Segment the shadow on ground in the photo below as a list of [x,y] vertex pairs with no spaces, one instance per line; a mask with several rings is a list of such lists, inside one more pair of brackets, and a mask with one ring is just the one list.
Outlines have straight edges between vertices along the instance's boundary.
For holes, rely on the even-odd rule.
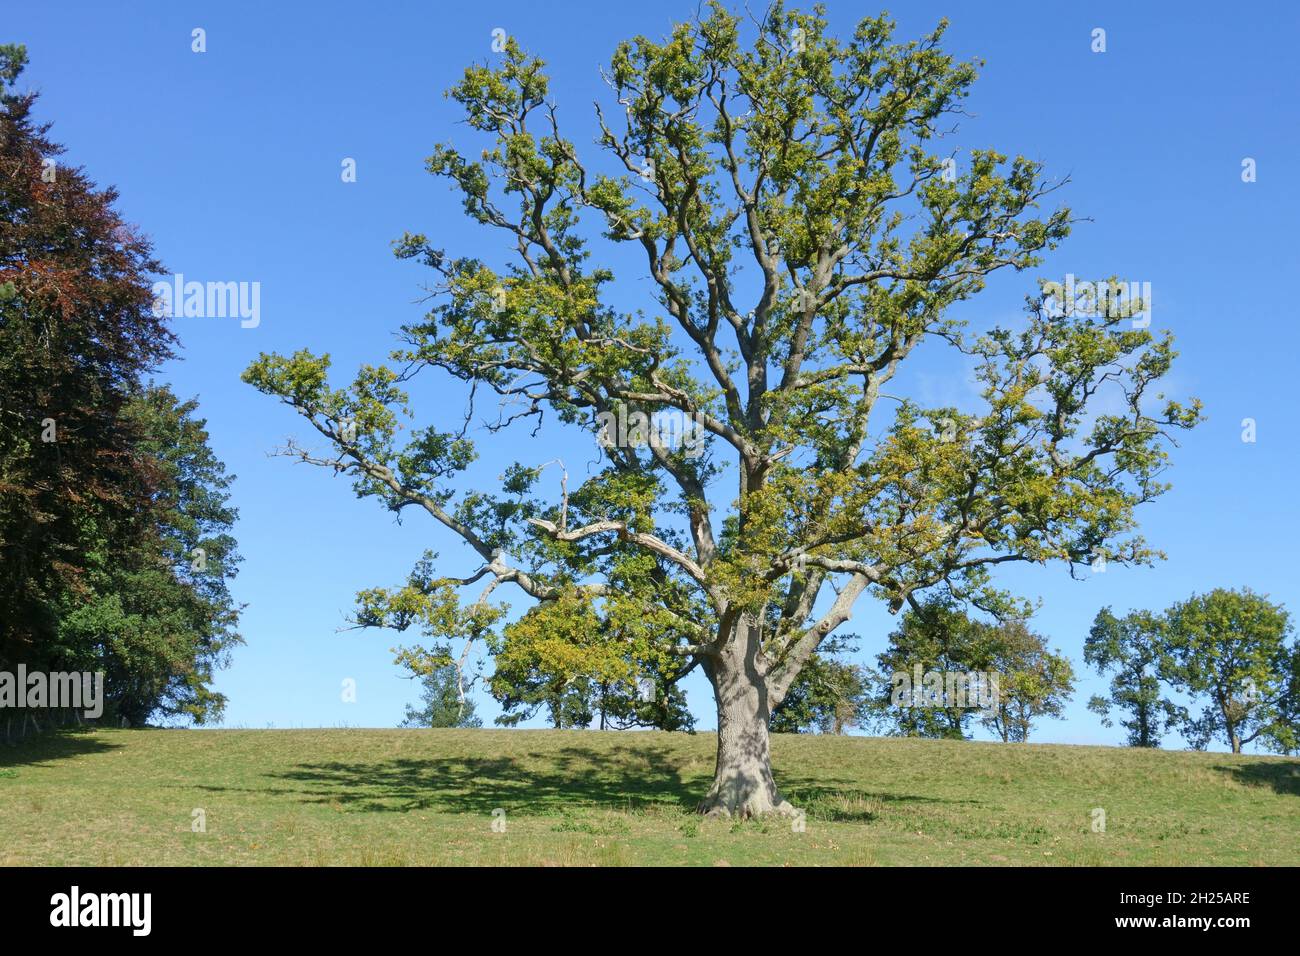
[[1270,787],[1279,794],[1300,796],[1300,764],[1293,762],[1279,762],[1269,761],[1215,766],[1216,770],[1226,773],[1238,782],[1251,786]]
[[[666,748],[617,747],[598,751],[580,747],[527,755],[528,761],[514,757],[422,759],[398,759],[374,762],[354,761],[298,764],[291,769],[264,775],[281,785],[259,789],[297,796],[302,802],[338,805],[362,811],[401,812],[420,810],[453,813],[488,813],[499,807],[540,814],[570,810],[579,805],[626,809],[655,804],[693,808],[704,788],[699,779],[684,783],[678,763]],[[203,786],[208,790],[224,792],[242,788]]]
[[794,780],[783,787],[786,797],[797,807],[805,809],[810,817],[831,822],[871,822],[879,818],[887,805],[908,805],[931,804],[983,806],[985,801],[973,799],[953,799],[912,794],[859,790],[846,781],[842,787],[828,787],[823,777],[814,783]]
[[[406,812],[417,810],[451,813],[487,814],[497,808],[530,815],[563,814],[582,807],[638,811],[653,806],[693,812],[707,790],[711,773],[696,771],[684,776],[679,755],[664,747],[624,746],[596,750],[572,745],[563,749],[517,757],[418,759],[305,763],[263,776],[273,783],[255,792],[274,792],[306,803],[331,805],[363,812]],[[824,778],[806,779],[784,774],[779,777],[783,790],[801,803],[818,801],[817,816],[829,819],[870,821],[884,803],[979,803],[901,794],[861,792],[846,780],[842,789]],[[205,784],[199,788],[219,792],[240,792],[254,789]]]
[[96,739],[91,729],[63,728],[36,734],[18,743],[7,745],[0,740],[0,767],[14,768],[26,765],[37,765],[68,758],[120,749],[121,745]]

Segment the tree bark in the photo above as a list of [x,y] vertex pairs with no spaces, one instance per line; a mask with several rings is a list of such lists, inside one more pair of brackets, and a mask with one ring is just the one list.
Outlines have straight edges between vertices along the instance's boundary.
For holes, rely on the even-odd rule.
[[1226,699],[1226,695],[1220,696],[1220,711],[1224,719],[1225,727],[1231,748],[1232,753],[1236,754],[1240,754],[1242,745],[1238,731],[1238,724],[1229,717],[1228,707],[1221,702]]
[[717,707],[717,757],[713,784],[699,807],[700,812],[711,815],[748,818],[770,814],[793,814],[794,808],[779,794],[771,770],[768,723],[773,705],[764,670],[760,663],[760,643],[757,628],[743,621],[735,624],[735,632],[723,643],[717,654],[706,658],[703,664],[714,690]]

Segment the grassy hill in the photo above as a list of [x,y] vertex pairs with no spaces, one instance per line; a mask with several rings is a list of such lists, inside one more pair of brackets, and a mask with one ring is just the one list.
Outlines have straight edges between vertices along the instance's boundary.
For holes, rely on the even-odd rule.
[[[554,731],[336,730],[186,731],[106,730],[62,733],[0,750],[0,864],[209,864],[330,865],[524,864],[1101,865],[1300,864],[1300,760],[1111,748],[884,739],[778,736],[772,741],[777,778],[787,796],[806,813],[806,831],[794,833],[789,821],[736,822],[701,819],[690,811],[712,776],[713,735]],[[493,810],[505,809],[506,832],[492,832]],[[1091,829],[1094,807],[1105,809],[1105,833]],[[204,810],[207,832],[191,832],[195,809]]]

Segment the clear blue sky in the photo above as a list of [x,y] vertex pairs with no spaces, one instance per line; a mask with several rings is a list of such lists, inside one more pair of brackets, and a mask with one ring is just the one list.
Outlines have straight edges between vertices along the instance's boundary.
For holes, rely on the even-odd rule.
[[[178,319],[184,355],[159,376],[200,401],[216,452],[234,470],[243,566],[235,586],[247,642],[217,684],[230,698],[227,726],[394,726],[416,689],[391,662],[392,633],[337,632],[357,588],[399,583],[424,548],[440,550],[454,571],[472,566],[468,550],[415,514],[398,527],[373,501],[356,501],[346,482],[266,453],[302,428],[291,413],[238,380],[258,352],[304,347],[331,352],[341,373],[386,356],[396,327],[420,314],[421,268],[394,260],[389,244],[406,230],[425,232],[448,249],[500,260],[500,239],[465,222],[450,191],[421,168],[435,142],[468,135],[443,93],[469,62],[490,59],[491,30],[501,27],[547,61],[569,139],[591,142],[591,101],[605,93],[596,71],[621,38],[658,34],[696,9],[693,3],[276,4],[272,3],[25,4],[0,0],[0,40],[27,43],[31,60],[24,82],[42,92],[39,113],[96,181],[119,186],[123,213],[151,236],[167,269],[197,280],[260,281],[262,320],[254,330],[229,319]],[[1076,583],[1061,568],[1021,570],[1000,580],[1045,604],[1035,626],[1075,660],[1082,679],[1066,720],[1043,722],[1038,741],[1118,743],[1083,706],[1105,684],[1082,664],[1082,641],[1099,606],[1158,608],[1215,586],[1249,585],[1300,612],[1295,550],[1300,531],[1295,475],[1298,462],[1296,279],[1300,138],[1295,60],[1300,10],[1295,4],[977,3],[910,2],[895,12],[902,37],[914,37],[949,16],[948,50],[987,61],[954,145],[1024,153],[1073,181],[1059,196],[1090,219],[1039,271],[1044,277],[1119,275],[1153,285],[1154,328],[1173,328],[1182,354],[1167,391],[1203,399],[1210,419],[1175,451],[1174,490],[1142,513],[1144,532],[1170,559],[1154,569],[1119,569]],[[1013,316],[1032,278],[1001,277],[962,314],[976,324]],[[907,384],[935,401],[968,401],[966,370],[949,361],[923,366]],[[488,481],[506,460],[545,461],[555,449],[519,434],[506,446],[485,444],[478,474]],[[423,387],[425,420],[460,421],[465,393],[449,382]],[[847,629],[863,635],[862,656],[880,651],[892,619],[866,599]],[[875,5],[831,1],[828,13],[842,35]],[[696,682],[690,696],[702,730],[714,726],[709,690]],[[340,162],[356,158],[358,182],[341,183]],[[1258,442],[1240,441],[1245,416],[1258,420]],[[1090,52],[1093,28],[1107,30],[1107,53]],[[1244,157],[1257,160],[1258,182],[1240,181]],[[194,27],[207,31],[207,53],[190,52]],[[339,700],[344,678],[357,680],[357,703]],[[497,711],[489,700],[479,700],[488,724]]]

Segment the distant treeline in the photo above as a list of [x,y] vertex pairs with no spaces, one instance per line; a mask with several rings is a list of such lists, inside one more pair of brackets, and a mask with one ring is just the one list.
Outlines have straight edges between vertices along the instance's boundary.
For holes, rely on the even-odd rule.
[[[846,659],[860,647],[854,635],[826,641],[769,719],[772,732],[841,734],[853,728],[893,736],[968,739],[976,723],[1006,742],[1026,742],[1040,718],[1059,718],[1075,691],[1075,666],[1019,617],[980,619],[949,597],[934,597],[906,610],[872,668]],[[1088,706],[1107,728],[1119,722],[1130,746],[1159,747],[1174,732],[1198,750],[1217,742],[1239,753],[1248,744],[1285,755],[1300,752],[1300,653],[1286,609],[1251,591],[1219,589],[1182,601],[1161,614],[1136,610],[1119,619],[1106,607],[1098,613],[1084,643],[1084,661],[1110,680],[1107,694],[1091,696]],[[637,686],[543,666],[509,670],[498,663],[487,688],[505,711],[496,722],[509,726],[541,714],[556,728],[692,730],[695,722],[671,674],[659,674]],[[405,726],[478,727],[482,723],[466,690],[478,682],[449,662],[422,675],[421,706],[408,708]]]

